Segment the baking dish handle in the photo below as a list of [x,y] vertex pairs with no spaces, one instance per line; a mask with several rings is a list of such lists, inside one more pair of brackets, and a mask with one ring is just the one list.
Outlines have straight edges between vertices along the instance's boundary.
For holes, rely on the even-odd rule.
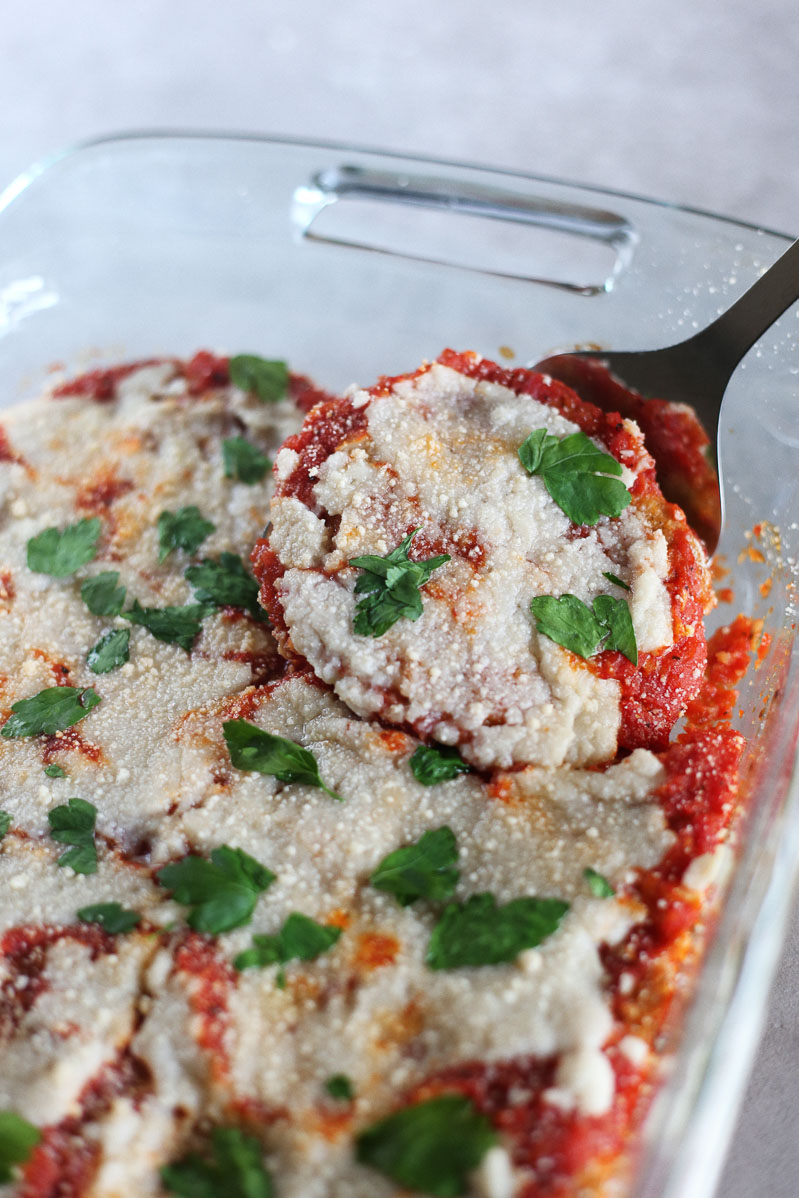
[[[465,180],[345,165],[320,171],[295,191],[292,214],[295,231],[304,239],[384,253],[560,287],[586,295],[609,290],[629,263],[638,238],[632,223],[615,212]],[[476,239],[474,225],[462,226],[458,237],[451,223],[444,238],[440,227],[408,220],[382,219],[375,205],[410,211],[420,209],[450,216],[476,217],[569,237],[568,253],[562,254],[560,245],[549,246],[543,254],[540,240],[533,245],[520,239],[505,247],[505,263],[499,242],[492,247],[486,230]],[[560,265],[561,258],[575,272],[570,280],[546,267]],[[337,218],[332,220],[327,214],[323,228],[318,220],[322,213],[331,214],[335,207]],[[600,275],[594,280],[580,279],[580,270]],[[450,251],[444,258],[437,251],[444,242]],[[475,248],[479,242],[484,252],[476,257]],[[346,215],[342,215],[342,202],[346,201]],[[580,243],[587,252],[579,256]]]

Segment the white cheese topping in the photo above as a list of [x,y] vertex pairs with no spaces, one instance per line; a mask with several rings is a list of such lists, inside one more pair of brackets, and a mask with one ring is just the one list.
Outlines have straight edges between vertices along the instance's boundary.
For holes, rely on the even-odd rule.
[[[656,757],[641,749],[603,772],[539,768],[502,776],[489,788],[472,774],[429,788],[416,783],[408,765],[416,740],[354,719],[332,696],[302,678],[286,679],[248,718],[260,727],[295,740],[313,751],[323,780],[345,799],[338,804],[321,791],[255,774],[237,774],[231,794],[211,796],[179,818],[187,844],[203,853],[220,842],[243,846],[278,876],[260,899],[251,925],[219,938],[227,958],[249,946],[252,933],[275,933],[291,910],[346,925],[336,946],[315,961],[289,965],[285,990],[275,984],[276,968],[245,971],[231,999],[234,1027],[230,1086],[237,1095],[292,1114],[273,1128],[273,1143],[288,1196],[384,1193],[347,1155],[326,1145],[319,1122],[324,1080],[336,1072],[353,1079],[359,1126],[390,1111],[397,1095],[442,1067],[469,1060],[501,1060],[518,1055],[563,1055],[557,1086],[564,1101],[589,1114],[606,1110],[613,1096],[613,1074],[601,1049],[613,1025],[597,946],[620,940],[641,912],[627,900],[593,898],[582,874],[591,865],[620,887],[633,868],[654,866],[672,841],[651,792],[664,778]],[[440,906],[420,901],[404,909],[367,880],[385,854],[446,823],[457,837],[461,875],[455,896],[459,900],[488,889],[501,903],[525,895],[565,897],[572,906],[556,933],[506,966],[432,971],[423,962]],[[209,745],[221,742],[221,714],[209,708],[191,732]]]
[[726,885],[733,867],[735,858],[733,850],[729,844],[723,842],[711,853],[705,853],[692,860],[683,875],[682,882],[688,888],[702,892],[714,887],[721,889]]
[[[620,718],[618,683],[597,677],[577,658],[536,631],[529,604],[533,596],[572,594],[589,604],[600,593],[624,594],[603,576],[610,571],[630,583],[629,602],[639,650],[661,650],[672,643],[667,546],[662,530],[653,526],[643,505],[633,501],[617,520],[601,517],[596,527],[575,538],[569,519],[549,495],[540,477],[529,477],[519,462],[517,449],[535,427],[560,436],[577,428],[554,409],[497,385],[473,380],[437,363],[417,378],[396,383],[391,393],[368,403],[368,434],[334,453],[320,466],[313,502],[340,521],[333,543],[325,521],[309,511],[298,519],[298,500],[278,497],[273,503],[271,544],[287,569],[277,588],[293,645],[356,713],[408,724],[445,743],[463,742],[463,753],[482,767],[506,767],[515,763],[584,764],[613,757]],[[386,555],[413,528],[454,556],[422,590],[424,613],[417,622],[401,619],[378,639],[353,634],[353,619],[359,597],[352,592],[358,573],[346,564],[360,554]],[[625,466],[625,482],[635,477]]]
[[[204,619],[193,652],[158,640],[145,628],[129,626],[123,618],[93,616],[81,597],[80,584],[104,571],[118,571],[119,585],[127,588],[126,609],[135,598],[146,608],[197,602],[183,572],[192,561],[233,550],[247,565],[250,548],[261,531],[273,480],[247,485],[223,477],[222,440],[241,434],[272,455],[285,435],[299,426],[300,415],[288,400],[267,405],[230,387],[191,397],[171,365],[141,369],[120,383],[118,400],[101,404],[75,398],[45,399],[11,409],[1,417],[12,447],[26,462],[0,462],[5,498],[0,504],[0,582],[5,579],[4,599],[0,593],[0,653],[3,709],[61,681],[93,687],[103,702],[70,733],[49,742],[49,757],[68,773],[63,780],[45,776],[42,740],[0,740],[0,807],[10,813],[16,825],[31,831],[46,828],[46,810],[78,793],[98,806],[97,828],[131,850],[147,851],[147,839],[164,814],[217,786],[206,770],[197,776],[188,753],[174,744],[187,713],[198,705],[241,690],[253,680],[253,667],[277,653],[267,624],[214,613]],[[72,576],[60,580],[27,568],[26,541],[50,526],[63,527],[96,514],[104,526],[96,558]],[[194,504],[215,527],[193,558],[178,549],[159,564],[158,515]],[[109,628],[130,627],[129,663],[107,674],[93,675],[85,661],[89,650]],[[76,738],[89,744],[88,754],[75,745]],[[69,671],[66,678],[54,672],[62,665]]]
[[477,1198],[512,1198],[515,1188],[511,1161],[507,1150],[501,1146],[497,1145],[488,1150],[472,1180]]
[[[155,948],[151,938],[135,934],[117,938],[113,952],[96,953],[78,937],[87,926],[77,923],[77,909],[113,899],[128,908],[144,912],[160,899],[156,888],[137,872],[105,859],[95,875],[78,875],[56,865],[57,853],[51,848],[19,841],[11,834],[0,844],[0,935],[10,927],[77,926],[78,938],[64,936],[31,953],[35,974],[17,970],[14,956],[0,955],[0,983],[11,1018],[0,1019],[0,1109],[13,1109],[39,1127],[78,1113],[77,1100],[84,1086],[109,1065],[132,1036],[141,972]],[[28,881],[23,895],[8,890],[8,879],[23,874]],[[27,991],[37,994],[30,1006]]]

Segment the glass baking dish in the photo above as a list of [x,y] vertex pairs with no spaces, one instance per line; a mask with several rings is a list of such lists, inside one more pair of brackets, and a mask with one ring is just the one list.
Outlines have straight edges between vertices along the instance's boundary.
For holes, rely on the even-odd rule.
[[[200,347],[284,357],[330,390],[410,368],[449,345],[528,365],[556,350],[586,343],[629,349],[653,347],[681,339],[729,304],[786,247],[787,237],[690,209],[527,175],[325,144],[249,136],[136,133],[90,142],[34,167],[0,196],[0,361],[4,404],[32,394],[59,368],[77,369],[140,356],[187,354]],[[731,381],[719,440],[728,507],[720,554],[735,601],[712,614],[711,628],[740,611],[763,620],[771,648],[743,682],[736,722],[749,740],[743,783],[751,804],[736,868],[688,1013],[670,1045],[669,1069],[644,1131],[632,1191],[635,1198],[711,1198],[758,1037],[784,931],[799,850],[799,791],[793,770],[799,718],[799,677],[793,652],[799,525],[791,519],[799,488],[799,351],[793,310],[754,347]],[[64,444],[64,455],[80,455],[80,446]]]

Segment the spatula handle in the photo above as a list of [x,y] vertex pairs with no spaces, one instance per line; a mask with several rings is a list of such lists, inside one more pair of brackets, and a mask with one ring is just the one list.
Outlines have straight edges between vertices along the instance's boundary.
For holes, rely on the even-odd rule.
[[771,267],[767,270],[714,322],[695,336],[694,342],[712,351],[717,362],[723,361],[730,374],[735,367],[752,346],[791,305],[799,299],[799,240],[796,240]]

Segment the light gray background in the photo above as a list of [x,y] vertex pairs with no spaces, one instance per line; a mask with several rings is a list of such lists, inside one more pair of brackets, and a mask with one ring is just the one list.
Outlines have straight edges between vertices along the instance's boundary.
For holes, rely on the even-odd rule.
[[[799,8],[795,0],[502,0],[490,4],[456,0],[408,0],[395,6],[362,0],[300,0],[294,3],[237,0],[3,0],[0,20],[0,185],[43,155],[80,138],[124,128],[159,126],[242,130],[334,139],[480,162],[625,189],[707,208],[789,233],[799,233]],[[793,926],[778,976],[765,1034],[718,1198],[795,1198],[799,1191],[799,926]]]

